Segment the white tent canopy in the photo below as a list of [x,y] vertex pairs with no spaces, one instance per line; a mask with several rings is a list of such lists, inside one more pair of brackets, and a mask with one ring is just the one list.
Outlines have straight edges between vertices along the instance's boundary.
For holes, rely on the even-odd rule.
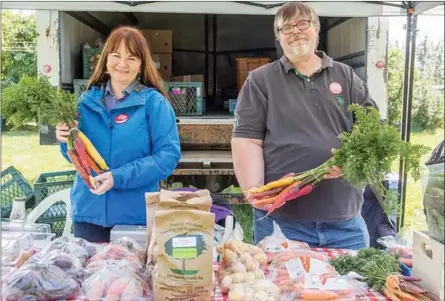
[[[274,15],[278,9],[284,2],[240,1],[165,1],[59,1],[53,2],[49,1],[14,1],[2,1],[2,9],[26,9],[33,10],[46,9],[66,11],[87,11],[140,12],[163,13],[186,13],[205,14]],[[376,1],[344,1],[340,2],[332,1],[308,1],[316,11],[318,15],[325,17],[360,17],[383,16],[402,16],[406,15],[407,2],[403,1],[388,2]],[[412,2],[416,14],[427,11],[432,14],[443,14],[443,2],[423,1]]]

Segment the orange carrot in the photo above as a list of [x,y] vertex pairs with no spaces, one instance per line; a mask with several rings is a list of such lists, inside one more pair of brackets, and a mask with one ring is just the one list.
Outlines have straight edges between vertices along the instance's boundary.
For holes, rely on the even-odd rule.
[[284,205],[285,202],[303,195],[304,192],[306,194],[313,190],[308,191],[310,190],[306,187],[311,187],[313,186],[309,184],[303,187],[304,191],[300,194],[300,181],[297,181],[287,187],[281,192],[279,194],[276,199],[276,200],[269,209],[267,215],[265,216],[267,216],[274,211]]
[[91,189],[93,189],[92,182],[91,184],[89,176],[86,172],[84,168],[81,164],[78,157],[74,150],[69,150],[68,149],[67,154],[70,159],[76,170],[84,181],[87,186]]
[[73,140],[73,144],[77,154],[78,154],[79,160],[80,162],[83,166],[89,177],[91,174],[89,167],[88,160],[88,156],[86,151],[85,146],[83,142],[80,138],[76,137]]
[[270,197],[257,200],[254,203],[254,205],[262,205],[273,204],[275,201],[277,197],[278,196],[272,196],[274,197]]
[[305,289],[301,291],[301,296],[303,300],[330,300],[337,299],[339,296],[333,292],[329,291],[322,291],[318,289]]
[[87,159],[89,167],[97,174],[101,174],[102,172],[96,164],[89,154],[87,154]]

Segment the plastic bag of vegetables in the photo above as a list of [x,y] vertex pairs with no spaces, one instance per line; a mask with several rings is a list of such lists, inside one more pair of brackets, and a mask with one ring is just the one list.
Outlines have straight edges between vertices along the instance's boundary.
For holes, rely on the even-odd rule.
[[444,221],[445,201],[444,196],[445,184],[444,159],[445,145],[443,140],[433,152],[430,158],[426,163],[426,167],[422,169],[422,175],[423,201],[428,227],[429,235],[438,241],[444,244]]
[[47,264],[54,265],[66,272],[68,276],[79,283],[83,282],[84,272],[83,267],[81,261],[77,257],[72,254],[67,253],[60,249],[56,249],[49,252],[40,257],[37,263],[40,264]]
[[89,255],[91,253],[91,249],[89,252],[86,248],[75,242],[71,241],[61,238],[60,238],[53,241],[39,252],[28,260],[27,263],[31,263],[39,261],[42,258],[48,253],[54,250],[60,250],[66,253],[78,258],[83,266],[85,266],[90,258]]
[[112,260],[124,260],[128,262],[134,269],[143,269],[143,264],[141,258],[134,253],[130,251],[125,247],[120,245],[114,244],[110,244],[105,247],[98,253],[89,260],[88,265],[95,262],[99,261]]
[[94,261],[90,263],[84,268],[85,278],[87,278],[100,271],[106,268],[110,269],[117,268],[127,269],[132,271],[141,277],[145,277],[144,275],[143,266],[130,261],[125,259],[118,260],[100,260]]
[[2,296],[4,301],[35,300],[67,300],[74,299],[78,294],[80,290],[80,285],[65,272],[55,265],[39,263],[34,263],[32,264],[26,264],[3,280],[2,291]]
[[281,230],[278,224],[274,220],[273,225],[273,231],[271,235],[264,238],[258,243],[258,247],[260,247],[266,255],[270,263],[274,259],[276,255],[280,254],[280,252],[288,250],[292,250],[309,249],[309,245],[306,243],[287,239]]
[[121,260],[117,261],[110,260],[106,262],[103,268],[94,273],[84,281],[82,286],[84,295],[87,300],[118,300],[127,301],[150,300],[151,296],[146,279],[141,276],[141,274],[135,272],[132,268],[125,264],[126,262]]
[[341,279],[340,276],[329,262],[326,256],[317,252],[302,249],[302,250],[283,251],[276,256],[270,265],[269,272],[267,279],[271,280],[278,288],[283,300],[355,300],[355,287],[353,283],[345,279]]
[[71,242],[76,244],[82,247],[87,251],[88,255],[88,257],[92,257],[104,247],[101,245],[91,243],[86,240],[82,238],[68,237],[61,237],[60,240],[66,242]]

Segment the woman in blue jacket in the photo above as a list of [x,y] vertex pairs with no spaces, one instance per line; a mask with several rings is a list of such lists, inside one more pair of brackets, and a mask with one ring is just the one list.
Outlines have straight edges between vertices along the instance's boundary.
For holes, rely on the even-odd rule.
[[[175,170],[180,158],[180,144],[175,114],[167,98],[162,79],[156,69],[143,34],[137,29],[130,27],[120,27],[112,32],[108,38],[94,72],[89,81],[86,92],[79,98],[79,108],[78,127],[88,137],[109,166],[110,170],[95,177],[98,188],[90,191],[78,174],[71,190],[72,216],[74,227],[74,236],[95,242],[109,242],[111,229],[115,225],[146,225],[145,192],[159,191],[158,181],[168,177]],[[56,135],[61,144],[61,151],[66,159],[68,128],[65,124],[59,124],[56,129]]]

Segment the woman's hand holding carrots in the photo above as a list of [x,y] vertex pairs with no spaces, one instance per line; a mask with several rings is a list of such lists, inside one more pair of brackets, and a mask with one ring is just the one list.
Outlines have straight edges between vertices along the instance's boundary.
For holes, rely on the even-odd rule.
[[100,195],[106,193],[106,192],[114,187],[114,179],[112,174],[110,171],[97,175],[94,179],[97,185],[97,189],[90,189],[90,190],[93,194]]
[[[67,143],[68,136],[70,135],[70,130],[69,126],[65,123],[61,122],[59,122],[56,127],[56,139],[62,143]],[[77,126],[77,121],[75,121],[75,125]]]

